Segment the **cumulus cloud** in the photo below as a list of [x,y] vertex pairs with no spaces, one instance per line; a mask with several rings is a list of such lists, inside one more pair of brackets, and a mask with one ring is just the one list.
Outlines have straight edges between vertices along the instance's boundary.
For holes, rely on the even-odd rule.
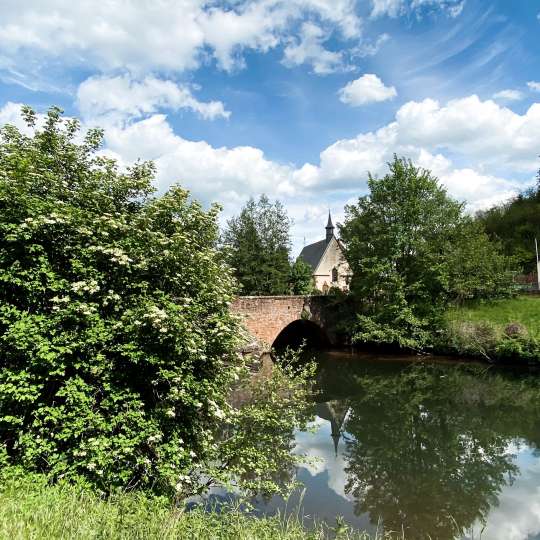
[[[489,100],[483,102],[475,95],[441,104],[431,99],[407,103],[399,109],[393,121],[375,131],[361,133],[353,138],[339,140],[321,151],[318,163],[293,164],[277,162],[268,158],[261,149],[249,146],[216,147],[204,141],[191,141],[175,133],[165,115],[153,112],[158,107],[159,99],[144,108],[130,99],[125,108],[132,116],[129,121],[113,119],[106,128],[106,151],[118,158],[121,164],[127,165],[138,159],[152,159],[157,164],[157,185],[162,191],[176,181],[192,191],[195,197],[205,202],[218,200],[225,205],[227,213],[236,212],[247,197],[265,192],[290,204],[291,210],[298,222],[306,220],[305,227],[297,232],[301,235],[319,234],[319,222],[330,202],[337,211],[348,199],[366,192],[368,171],[375,175],[383,175],[394,153],[409,157],[417,164],[433,171],[454,197],[467,202],[470,210],[484,208],[516,194],[538,171],[537,142],[540,138],[540,104],[534,104],[523,114],[518,114]],[[0,122],[19,123],[19,104],[7,103],[0,111]],[[107,111],[109,104],[105,102],[96,109]]]
[[493,95],[494,99],[506,101],[518,101],[524,99],[524,95],[522,91],[510,89],[506,89],[498,92]]
[[340,101],[351,106],[359,106],[375,102],[380,102],[392,99],[397,96],[397,92],[394,86],[389,87],[384,85],[380,78],[373,74],[366,74],[361,77],[349,83],[339,91]]
[[529,81],[527,84],[528,88],[531,90],[540,92],[540,82],[533,81]]
[[177,135],[167,121],[165,115],[157,114],[148,118],[123,126],[110,126],[106,132],[106,149],[127,164],[137,159],[147,159],[155,161],[158,171],[157,180],[159,189],[165,190],[172,182],[179,182],[193,192],[196,197],[208,203],[217,199],[221,202],[233,202],[246,199],[249,195],[265,192],[275,195],[284,195],[291,192],[290,182],[291,167],[268,160],[261,149],[248,146],[216,148],[204,141],[191,141]]
[[35,70],[38,61],[61,57],[64,64],[92,66],[102,71],[125,69],[138,74],[161,70],[179,72],[196,68],[212,56],[223,69],[229,70],[243,66],[242,50],[249,49],[264,52],[290,40],[294,35],[299,21],[313,18],[336,29],[346,40],[360,35],[361,21],[356,12],[356,0],[236,0],[225,5],[203,0],[163,0],[159,3],[113,0],[105,2],[56,0],[49,1],[29,0],[22,5],[14,0],[4,0],[0,25],[0,65],[14,74],[24,66],[23,60],[30,62]]
[[85,119],[102,119],[106,117],[112,117],[117,120],[139,118],[165,108],[171,110],[188,109],[196,113],[205,119],[212,120],[219,118],[229,118],[230,112],[226,110],[222,102],[217,101],[203,102],[199,101],[193,96],[190,88],[184,85],[180,85],[168,80],[163,80],[150,76],[138,81],[127,75],[112,77],[92,77],[83,82],[79,87],[77,93],[77,106]]
[[[443,106],[435,100],[427,99],[421,102],[408,102],[397,111],[396,120],[374,132],[361,133],[356,138],[339,140],[321,152],[319,165],[307,164],[293,172],[293,184],[304,190],[331,189],[346,192],[364,189],[368,171],[377,175],[383,175],[394,153],[409,157],[421,166],[432,169],[455,198],[468,201],[470,209],[483,208],[515,194],[523,183],[496,171],[513,171],[533,175],[538,168],[537,141],[540,136],[540,104],[533,104],[525,114],[520,115],[489,100],[483,102],[475,95],[452,101]],[[456,167],[450,156],[458,158],[460,162],[467,163],[466,167]]]

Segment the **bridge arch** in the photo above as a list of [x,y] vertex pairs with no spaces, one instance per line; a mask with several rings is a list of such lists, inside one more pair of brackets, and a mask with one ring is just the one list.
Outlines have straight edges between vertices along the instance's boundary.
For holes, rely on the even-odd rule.
[[312,321],[303,319],[298,319],[285,326],[277,336],[272,344],[272,348],[279,351],[289,347],[296,349],[300,347],[305,342],[308,347],[325,347],[329,345],[329,339],[324,329],[318,324]]
[[328,301],[328,296],[275,296],[251,297],[238,297],[231,306],[231,311],[240,316],[248,333],[258,341],[267,347],[279,345],[293,338],[304,335],[319,340],[323,340],[329,344],[333,344],[331,337],[327,332],[326,316]]

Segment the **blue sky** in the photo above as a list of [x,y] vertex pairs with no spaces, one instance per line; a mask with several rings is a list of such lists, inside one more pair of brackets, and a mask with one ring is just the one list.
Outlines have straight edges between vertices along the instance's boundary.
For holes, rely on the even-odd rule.
[[263,192],[284,202],[295,222],[293,232],[294,251],[322,236],[328,207],[340,221],[344,205],[366,192],[367,171],[381,176],[395,151],[434,171],[453,196],[466,202],[470,211],[488,207],[532,184],[540,162],[540,0],[277,0],[163,0],[159,2],[36,0],[0,0],[0,123],[20,123],[18,112],[21,103],[32,104],[40,113],[53,103],[82,118],[84,126],[102,125],[106,130],[106,151],[126,165],[138,158],[155,160],[158,168],[157,185],[161,191],[178,181],[205,203],[217,200],[224,205],[224,219],[238,211],[246,198]]

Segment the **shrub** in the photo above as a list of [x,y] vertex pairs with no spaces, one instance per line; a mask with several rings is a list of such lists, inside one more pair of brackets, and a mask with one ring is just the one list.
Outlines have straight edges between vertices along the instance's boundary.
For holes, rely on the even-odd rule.
[[49,109],[42,128],[37,128],[37,115],[27,107],[23,113],[32,134],[26,136],[10,125],[0,131],[0,466],[15,465],[47,474],[51,478],[80,478],[100,489],[137,487],[170,494],[185,480],[194,463],[205,458],[211,450],[213,430],[224,415],[226,393],[236,369],[237,325],[227,309],[234,287],[229,270],[216,255],[218,207],[205,211],[178,186],[158,198],[152,197],[153,164],[139,163],[122,173],[114,161],[98,154],[103,133],[91,129],[79,144],[78,121],[63,119],[58,108]]
[[495,350],[496,357],[501,360],[509,360],[523,362],[540,362],[540,340],[525,334],[518,334],[511,336],[505,335],[497,344]]
[[449,347],[451,351],[466,355],[483,357],[491,360],[491,356],[496,346],[498,339],[498,335],[496,327],[488,322],[480,321],[478,322],[454,322],[449,324],[443,336],[442,341],[443,347]]

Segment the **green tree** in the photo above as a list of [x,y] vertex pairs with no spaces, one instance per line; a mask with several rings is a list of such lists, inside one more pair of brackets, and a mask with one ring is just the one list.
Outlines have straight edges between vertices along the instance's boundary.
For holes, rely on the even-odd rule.
[[0,129],[0,478],[19,470],[41,473],[48,481],[62,479],[84,483],[100,493],[135,488],[176,497],[198,493],[217,483],[268,493],[285,489],[278,471],[292,468],[300,458],[289,453],[293,433],[306,422],[305,396],[311,367],[297,369],[291,356],[273,370],[270,378],[251,383],[251,399],[236,407],[230,389],[246,384],[251,373],[238,353],[240,329],[228,306],[236,292],[232,273],[217,250],[219,208],[215,206],[205,213],[197,202],[190,202],[189,193],[176,185],[159,198],[152,197],[153,164],[139,163],[122,173],[114,161],[98,154],[103,132],[91,129],[80,143],[77,120],[64,120],[58,108],[49,109],[42,129],[36,129],[36,114],[27,107],[22,110],[32,134],[26,137],[11,125]]
[[[354,338],[358,341],[388,343],[414,349],[424,348],[432,342],[432,331],[442,324],[442,317],[449,300],[458,297],[476,297],[480,291],[485,296],[501,292],[492,288],[494,280],[498,284],[507,282],[509,277],[494,247],[488,244],[481,230],[473,226],[463,213],[463,205],[450,198],[430,171],[415,167],[410,161],[396,156],[390,165],[390,173],[379,180],[369,175],[370,194],[360,198],[357,204],[346,207],[346,220],[340,230],[345,246],[346,257],[353,272],[351,290],[361,304],[357,327]],[[491,256],[492,260],[488,265],[479,255],[467,261],[467,277],[461,265],[465,256],[470,255],[468,245],[482,245],[482,254]],[[489,271],[500,272],[488,283],[482,283],[482,277]]]
[[525,272],[531,272],[536,270],[535,238],[540,239],[540,173],[539,171],[537,187],[520,194],[509,201],[477,214],[478,220],[482,223],[490,237],[500,241],[506,255],[514,257]]
[[58,108],[49,109],[42,129],[36,128],[36,114],[26,107],[23,114],[33,133],[28,137],[9,125],[0,130],[0,463],[42,472],[54,479],[80,477],[102,490],[133,486],[171,494],[189,471],[211,451],[211,434],[226,407],[226,394],[237,369],[238,327],[227,306],[234,294],[232,274],[216,252],[219,207],[213,206],[207,213],[178,186],[158,198],[151,197],[154,168],[151,163],[139,163],[122,173],[115,162],[97,153],[103,137],[100,130],[90,130],[79,144],[77,120],[64,120]]
[[482,224],[466,216],[465,215],[456,231],[456,240],[450,248],[447,259],[448,269],[448,289],[450,299],[458,303],[472,299],[490,299],[507,296],[515,292],[515,286],[513,282],[514,269],[519,267],[515,258],[504,255],[500,243],[495,239],[491,241]]
[[242,295],[279,295],[289,293],[289,279],[290,265],[289,261],[290,245],[289,231],[291,223],[283,206],[279,201],[271,202],[266,195],[262,195],[257,202],[252,197],[242,209],[239,215],[229,220],[222,239],[226,259],[235,270],[235,276],[242,288]]
[[291,265],[290,274],[290,281],[292,292],[298,295],[310,295],[313,291],[314,287],[311,267],[301,258],[299,258]]

